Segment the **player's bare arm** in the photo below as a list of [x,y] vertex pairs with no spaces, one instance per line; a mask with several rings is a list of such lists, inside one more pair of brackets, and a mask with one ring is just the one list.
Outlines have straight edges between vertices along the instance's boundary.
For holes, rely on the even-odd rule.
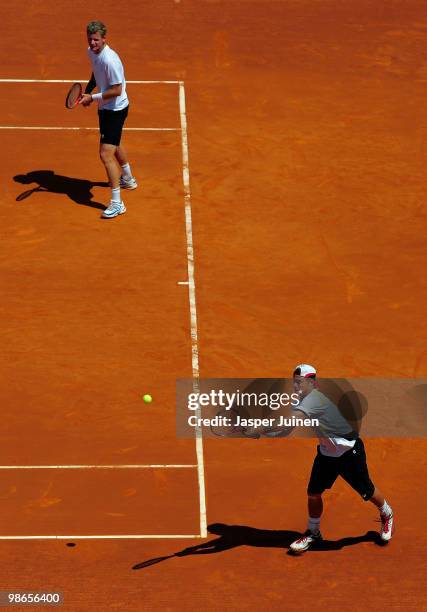
[[[280,425],[281,417],[276,417],[277,424],[266,426],[253,425],[245,426],[240,428],[246,437],[258,438],[263,436],[268,437],[286,437],[290,435],[297,425]],[[297,418],[306,418],[307,415],[301,411],[293,410],[291,414]]]
[[[101,94],[94,94],[101,96],[103,100],[107,100],[112,99],[121,95],[122,91],[122,83],[113,85]],[[89,106],[95,99],[93,94],[89,93],[84,93],[80,102],[84,106]]]
[[111,85],[107,90],[103,92],[102,97],[103,100],[106,100],[114,98],[120,96],[122,92],[122,83],[118,83],[118,84]]
[[[108,100],[120,96],[122,92],[122,83],[112,85],[112,86],[101,94],[102,100]],[[80,102],[84,106],[89,106],[95,99],[93,95],[89,93],[88,94],[84,93]],[[94,94],[97,95],[99,94]]]
[[[268,437],[285,437],[289,436],[292,432],[297,426],[297,425],[282,426],[278,425],[277,427],[270,428],[265,430],[261,435]],[[295,418],[305,419],[307,416],[304,412],[297,410],[293,410],[291,415],[296,417]]]

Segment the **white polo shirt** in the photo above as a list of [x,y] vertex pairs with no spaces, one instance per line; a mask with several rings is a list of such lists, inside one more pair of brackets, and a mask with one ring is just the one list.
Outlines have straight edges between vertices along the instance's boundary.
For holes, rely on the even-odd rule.
[[122,91],[121,95],[105,101],[101,99],[98,103],[100,109],[104,109],[117,111],[125,108],[130,104],[126,92],[126,84],[123,66],[118,54],[107,45],[105,45],[102,51],[98,55],[88,48],[88,55],[92,65],[92,70],[95,78],[98,91],[103,93],[113,85],[122,84]]
[[331,402],[326,396],[316,389],[314,389],[293,409],[302,411],[310,418],[317,418],[319,422],[319,427],[314,428],[319,440],[320,454],[331,457],[338,457],[342,455],[355,445],[355,440],[348,440],[342,436],[349,434],[352,428],[347,421],[341,414],[336,405]]

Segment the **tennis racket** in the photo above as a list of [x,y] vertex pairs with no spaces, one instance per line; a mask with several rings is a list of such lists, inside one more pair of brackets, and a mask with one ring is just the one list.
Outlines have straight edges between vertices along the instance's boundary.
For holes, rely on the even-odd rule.
[[79,83],[73,83],[66,97],[65,104],[66,108],[71,109],[75,108],[79,103],[82,98],[82,85]]
[[211,418],[210,429],[213,434],[218,437],[234,438],[236,437],[259,438],[260,434],[250,433],[247,427],[242,426],[240,423],[240,417],[242,416],[235,408],[227,409],[224,408],[217,413],[214,418]]

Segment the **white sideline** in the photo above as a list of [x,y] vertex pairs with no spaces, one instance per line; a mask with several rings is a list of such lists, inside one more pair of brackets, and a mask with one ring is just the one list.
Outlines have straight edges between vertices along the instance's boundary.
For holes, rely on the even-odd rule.
[[[64,83],[85,82],[87,81],[87,77],[82,79],[10,79],[6,78],[4,79],[0,79],[0,83]],[[129,84],[179,84],[181,81],[169,80],[127,80],[126,83]]]
[[[193,236],[192,227],[192,216],[190,182],[188,141],[184,82],[179,82],[179,99],[181,130],[182,148],[183,174],[187,251],[188,289],[190,312],[193,385],[193,391],[197,392],[199,384],[199,361],[197,315],[195,289]],[[205,485],[203,443],[202,430],[198,427],[195,427],[197,465],[199,492],[200,524],[200,533],[203,538],[207,537],[206,489]],[[196,416],[201,417],[199,405]]]
[[124,534],[126,535],[38,535],[32,536],[28,535],[24,536],[19,536],[15,535],[11,536],[0,536],[0,540],[106,540],[129,539],[137,540],[140,539],[178,539],[201,538],[199,534],[195,535],[191,534],[162,534],[156,535]]
[[75,464],[77,465],[0,465],[0,470],[32,470],[55,469],[101,469],[177,469],[196,468],[197,464],[140,464],[118,465],[81,465]]
[[[60,130],[69,130],[73,131],[86,130],[94,130],[98,131],[100,129],[97,127],[76,127],[54,126],[0,126],[0,130],[53,130],[51,131]],[[155,127],[151,128],[125,127],[122,131],[180,131],[180,128],[157,128]]]

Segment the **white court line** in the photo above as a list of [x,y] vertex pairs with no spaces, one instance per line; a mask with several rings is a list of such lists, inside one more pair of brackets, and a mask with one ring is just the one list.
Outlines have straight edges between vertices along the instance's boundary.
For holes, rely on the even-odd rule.
[[131,464],[127,465],[0,465],[0,470],[27,470],[36,469],[38,470],[47,469],[100,469],[98,470],[107,469],[178,469],[197,468],[196,464],[139,464]]
[[[9,79],[0,79],[0,83],[63,83],[86,82],[88,78],[80,79]],[[127,80],[125,84],[179,84],[181,81],[169,80]]]
[[174,534],[156,535],[125,534],[123,535],[51,535],[19,536],[16,535],[12,536],[0,536],[0,540],[95,540],[128,539],[188,539],[201,538],[200,534],[195,535],[191,534]]
[[[184,82],[179,82],[179,101],[181,128],[183,175],[187,252],[188,286],[188,290],[190,309],[191,340],[192,358],[193,388],[196,393],[199,386],[199,362],[198,339],[194,268],[194,255],[192,225],[192,217],[190,184],[188,138],[187,129],[186,108]],[[206,494],[205,487],[203,443],[202,432],[199,426],[195,428],[196,441],[196,449],[199,492],[200,524],[200,534],[202,538],[207,538]],[[196,416],[201,417],[199,405]]]
[[[69,130],[73,131],[86,130],[94,130],[98,131],[100,127],[75,127],[53,126],[0,126],[0,130],[53,130],[51,131],[60,130]],[[180,128],[163,128],[151,127],[144,128],[132,127],[125,127],[122,131],[180,131]]]

